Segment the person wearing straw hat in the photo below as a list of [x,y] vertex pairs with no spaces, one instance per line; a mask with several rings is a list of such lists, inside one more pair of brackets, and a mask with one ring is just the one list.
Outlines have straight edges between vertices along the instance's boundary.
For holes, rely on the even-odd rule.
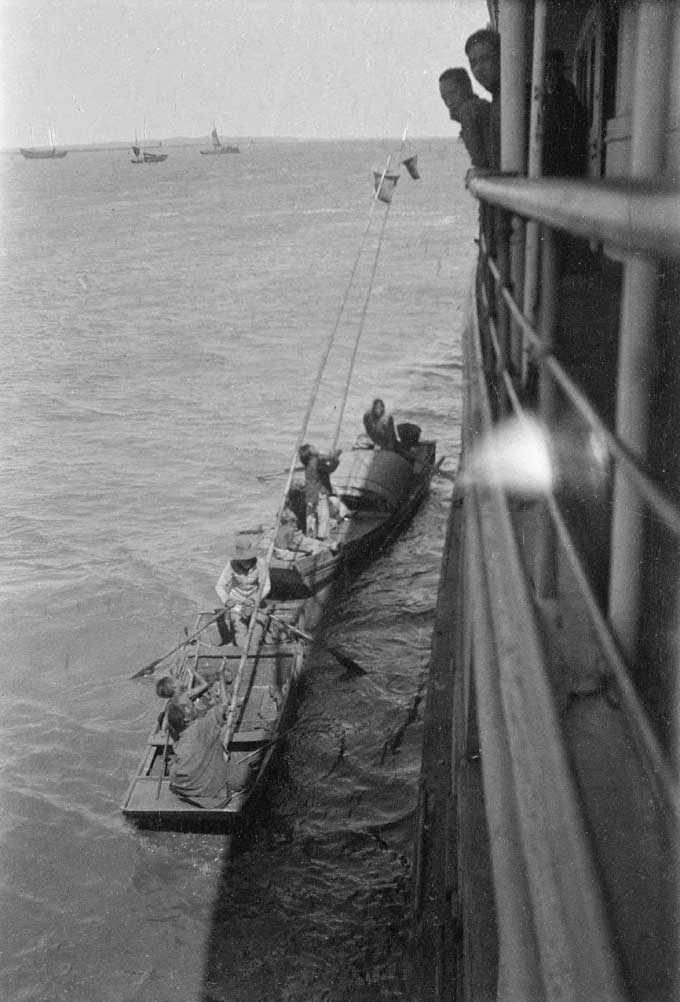
[[252,541],[243,536],[236,536],[233,554],[216,583],[215,589],[226,610],[225,619],[230,627],[234,643],[245,648],[252,614],[257,614],[257,620],[253,633],[252,646],[256,647],[262,637],[267,624],[265,615],[254,607],[262,583],[261,599],[265,598],[271,590],[269,575],[264,559]]

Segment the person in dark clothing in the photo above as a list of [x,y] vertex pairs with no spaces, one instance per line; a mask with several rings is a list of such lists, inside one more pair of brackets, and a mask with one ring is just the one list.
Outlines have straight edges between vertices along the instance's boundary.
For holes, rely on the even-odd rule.
[[400,447],[392,416],[386,414],[385,405],[382,399],[376,398],[373,402],[371,409],[364,414],[363,422],[366,433],[373,443],[385,450],[395,452],[400,452]]
[[330,506],[329,498],[334,494],[329,475],[338,467],[341,450],[336,450],[330,455],[322,455],[313,445],[303,444],[299,450],[299,457],[305,472],[306,534],[314,538],[326,539],[330,531]]
[[501,85],[500,66],[500,35],[491,29],[479,29],[466,40],[465,51],[469,61],[471,72],[476,81],[492,95],[487,146],[489,168],[494,171],[500,170],[501,162],[500,135],[500,89]]
[[451,68],[444,71],[439,78],[440,95],[449,112],[450,119],[461,124],[461,136],[469,154],[473,171],[477,172],[490,168],[489,136],[491,104],[474,93],[469,74],[464,68]]
[[228,769],[222,742],[222,731],[228,708],[226,702],[221,701],[204,715],[199,717],[199,712],[187,693],[172,697],[167,709],[168,727],[174,742],[174,752],[170,773],[170,788],[173,793],[195,805],[208,809],[222,809],[228,804],[231,794],[228,783]]
[[564,53],[560,50],[550,50],[546,53],[544,73],[543,118],[543,142],[542,175],[547,176],[583,176],[587,170],[587,145],[588,133],[587,112],[578,97],[575,87],[564,75]]

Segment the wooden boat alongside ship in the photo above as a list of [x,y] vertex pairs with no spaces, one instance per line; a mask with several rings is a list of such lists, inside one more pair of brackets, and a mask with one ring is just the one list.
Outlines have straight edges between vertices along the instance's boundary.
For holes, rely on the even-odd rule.
[[[409,449],[406,457],[376,449],[353,448],[333,477],[334,487],[351,514],[334,526],[326,545],[313,555],[299,554],[283,559],[272,558],[269,564],[271,591],[262,607],[271,624],[258,647],[247,654],[231,643],[220,610],[200,613],[192,632],[170,672],[180,686],[188,689],[197,675],[217,688],[221,672],[227,680],[227,691],[236,709],[235,725],[228,746],[232,796],[227,806],[218,810],[202,808],[174,794],[170,784],[173,745],[163,711],[151,733],[121,808],[124,815],[141,826],[231,830],[263,785],[274,752],[284,736],[296,702],[296,691],[305,667],[306,643],[310,642],[326,605],[332,600],[334,584],[341,568],[352,567],[373,560],[408,523],[427,493],[435,468],[435,442],[417,442]],[[272,534],[263,533],[258,544],[264,556],[272,546]],[[292,485],[289,496],[291,505],[301,485]]]
[[[578,0],[555,4],[489,0],[490,23],[500,32],[500,173],[470,178],[469,190],[480,203],[479,253],[464,336],[464,422],[459,484],[450,515],[433,639],[414,865],[414,999],[453,1002],[659,1002],[680,997],[680,688],[680,514],[678,296],[680,277],[680,9],[676,3]],[[541,177],[545,55],[558,48],[589,123],[586,175]]]
[[[231,797],[226,807],[217,810],[199,806],[176,795],[171,789],[169,772],[173,754],[173,742],[169,735],[165,711],[161,714],[148,739],[144,753],[121,808],[124,814],[140,826],[224,829],[231,828],[249,800],[258,792],[277,744],[282,739],[304,663],[304,644],[300,637],[288,634],[273,621],[263,643],[247,658],[236,704],[236,722],[228,747],[229,756],[227,772]],[[184,647],[179,662],[172,672],[180,686],[190,689],[197,676],[211,684],[213,695],[220,689],[220,674],[225,680],[227,695],[235,680],[244,651],[230,643],[226,643],[223,622],[211,611],[199,613],[192,633],[201,633],[194,642]],[[301,625],[302,604],[271,601],[267,607],[269,612],[294,627]]]
[[200,154],[206,156],[230,154],[237,154],[241,152],[237,145],[223,144],[220,139],[215,126],[214,125],[211,133],[212,147],[199,150]]
[[[334,579],[341,565],[374,559],[381,548],[403,528],[427,494],[432,477],[436,471],[435,462],[436,442],[430,441],[416,441],[405,455],[378,449],[356,447],[341,456],[339,466],[331,478],[337,496],[349,512],[350,516],[332,525],[329,541],[330,546],[315,554],[302,554],[284,559],[274,556],[270,565],[272,584],[280,594],[306,597],[322,590]],[[290,494],[290,501],[298,516],[299,526],[304,525],[304,506],[303,483],[293,484]]]

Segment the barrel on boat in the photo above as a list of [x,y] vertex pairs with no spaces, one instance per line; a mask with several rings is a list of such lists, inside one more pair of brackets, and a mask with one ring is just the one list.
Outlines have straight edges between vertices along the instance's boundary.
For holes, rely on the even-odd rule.
[[362,507],[395,509],[407,494],[411,472],[411,464],[401,456],[396,453],[380,449],[356,449],[342,454],[338,468],[332,475],[332,482],[337,495],[349,499],[363,499]]

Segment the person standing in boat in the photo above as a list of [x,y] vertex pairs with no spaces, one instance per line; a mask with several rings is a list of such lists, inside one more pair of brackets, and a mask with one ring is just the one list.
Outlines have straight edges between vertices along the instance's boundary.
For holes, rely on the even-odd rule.
[[252,615],[257,615],[257,621],[253,631],[252,646],[255,647],[262,637],[267,625],[267,619],[263,612],[256,610],[255,604],[262,583],[261,599],[265,598],[271,590],[271,585],[264,559],[249,541],[237,537],[234,548],[234,554],[225,567],[216,584],[215,589],[226,610],[225,617],[230,627],[234,643],[239,646],[245,647]]
[[330,533],[330,505],[333,504],[335,516],[341,516],[340,502],[335,498],[329,475],[338,467],[342,450],[336,450],[330,455],[323,455],[312,444],[303,444],[299,450],[299,458],[304,468],[305,478],[304,488],[306,508],[306,534],[317,539],[327,539]]
[[223,699],[202,717],[187,692],[173,696],[168,705],[167,712],[168,728],[174,744],[170,777],[170,789],[178,797],[205,809],[221,809],[227,806],[231,795],[228,782],[228,766],[225,759],[222,735],[228,704]]
[[373,402],[371,409],[366,412],[363,417],[363,422],[366,433],[373,443],[386,451],[401,452],[400,445],[391,415],[386,414],[384,401],[377,397]]

